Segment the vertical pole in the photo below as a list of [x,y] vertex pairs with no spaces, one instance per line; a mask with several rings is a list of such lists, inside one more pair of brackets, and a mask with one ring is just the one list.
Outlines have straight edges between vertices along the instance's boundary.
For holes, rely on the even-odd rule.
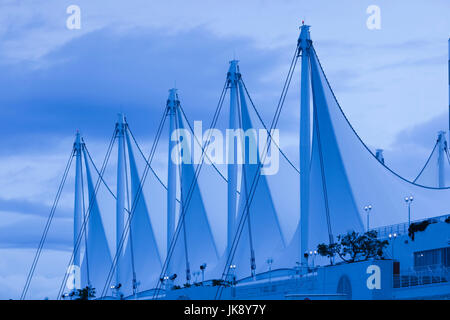
[[369,212],[371,211],[367,210],[367,231],[368,233],[370,229],[369,226]]
[[[74,223],[73,242],[74,250],[77,246],[77,241],[81,231],[82,220],[83,214],[83,207],[82,200],[83,202],[82,185],[82,159],[82,155],[80,134],[77,130],[76,139],[74,145],[74,154],[76,158],[75,188],[74,213]],[[74,253],[73,265],[79,267],[80,267],[80,251],[79,244],[82,242],[80,241],[77,249]],[[79,289],[78,287],[73,289]]]
[[411,224],[411,201],[409,201],[408,204],[408,228]]
[[[228,155],[227,159],[228,163],[227,169],[228,183],[227,190],[228,204],[227,208],[228,212],[227,229],[227,255],[229,254],[232,245],[235,232],[236,207],[237,177],[237,148],[234,140],[228,139]],[[237,113],[236,108],[238,96],[237,93],[237,83],[239,75],[238,74],[237,67],[238,61],[233,59],[230,63],[229,70],[227,76],[227,82],[230,89],[230,106],[229,127],[230,131],[236,129],[237,117]]]
[[445,153],[446,145],[445,132],[441,130],[438,134],[438,184],[439,188],[443,188],[446,186],[445,175]]
[[[172,141],[171,137],[176,127],[175,123],[176,119],[176,110],[179,103],[177,93],[177,89],[169,89],[169,96],[167,102],[167,113],[169,117],[169,139],[168,162],[168,182],[167,205],[167,254],[168,254],[174,234],[175,230],[175,220],[176,198],[176,164],[172,160],[171,156],[173,151],[176,146],[176,141]],[[170,267],[170,262],[167,266],[167,274],[169,277],[171,272]]]
[[311,43],[309,30],[309,26],[302,24],[300,36],[298,41],[299,53],[301,49],[302,55],[301,84],[300,136],[300,195],[300,208],[301,214],[300,218],[301,228],[301,250],[300,254],[302,261],[302,265],[306,267],[308,263],[307,258],[303,254],[308,251],[309,225],[309,205],[310,183],[310,165],[311,151],[310,112],[310,49]]
[[118,114],[118,120],[116,128],[116,136],[118,140],[118,155],[117,178],[117,189],[116,212],[116,252],[117,256],[116,273],[116,288],[121,282],[121,270],[120,270],[122,258],[123,250],[123,246],[120,250],[120,245],[121,239],[123,235],[124,230],[125,206],[125,198],[126,194],[125,185],[125,171],[126,169],[124,163],[125,152],[124,145],[124,140],[125,120],[123,114]]

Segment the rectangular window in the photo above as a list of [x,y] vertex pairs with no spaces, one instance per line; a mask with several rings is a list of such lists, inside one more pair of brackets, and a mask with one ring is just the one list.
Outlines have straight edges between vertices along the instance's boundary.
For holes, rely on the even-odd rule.
[[414,253],[414,264],[415,268],[434,266],[442,265],[447,267],[450,266],[450,247],[442,248],[436,249],[417,252]]

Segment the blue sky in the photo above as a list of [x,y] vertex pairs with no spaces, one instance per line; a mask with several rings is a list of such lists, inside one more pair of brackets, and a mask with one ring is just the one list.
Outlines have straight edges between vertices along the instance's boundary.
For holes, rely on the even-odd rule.
[[[189,119],[209,121],[224,82],[229,60],[237,57],[247,86],[267,122],[273,113],[298,35],[298,27],[303,18],[311,27],[311,35],[322,64],[341,105],[352,124],[366,143],[373,148],[385,148],[386,163],[410,179],[417,173],[431,150],[438,130],[447,128],[448,118],[447,39],[450,35],[449,2],[445,0],[421,1],[346,0],[340,1],[168,1],[37,1],[3,0],[0,5],[0,108],[2,117],[0,163],[0,298],[16,298],[22,286],[72,144],[75,131],[79,128],[88,143],[96,162],[101,162],[118,112],[125,112],[131,127],[147,150],[164,107],[168,89],[176,84]],[[71,199],[70,188],[64,195],[35,281],[31,286],[32,296],[38,298],[51,295],[58,286],[67,261],[71,238]],[[299,113],[298,90],[292,90],[280,120],[282,144],[294,162],[298,162],[297,148]],[[76,3],[81,9],[81,30],[66,29],[66,7]],[[366,8],[372,4],[380,5],[381,12],[381,30],[368,30]],[[294,81],[292,89],[299,87]]]

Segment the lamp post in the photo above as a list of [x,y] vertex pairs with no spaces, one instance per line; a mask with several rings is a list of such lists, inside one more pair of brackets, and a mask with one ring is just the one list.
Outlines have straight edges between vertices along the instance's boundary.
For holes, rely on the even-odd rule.
[[272,258],[268,258],[266,261],[269,267],[269,281],[271,284],[271,269],[272,271],[271,267],[273,262],[273,259]]
[[367,216],[367,233],[369,230],[369,220],[370,212],[372,208],[372,206],[370,205],[366,205],[364,208],[365,211]]
[[311,255],[312,259],[312,269],[316,268],[315,267],[315,256],[317,255],[317,251],[315,249],[314,251],[310,251],[309,254],[310,257]]
[[193,273],[194,279],[194,283],[198,283],[198,277],[200,274],[200,272],[198,271],[194,271]]
[[[302,265],[305,267],[305,271],[307,271],[304,273],[308,273],[309,265],[309,252],[307,251],[305,251],[303,255],[304,259],[304,260],[306,263],[306,265]],[[302,272],[303,274],[303,269]]]
[[202,275],[202,284],[204,281],[204,273],[207,266],[206,262],[205,264],[204,262],[201,266],[200,264],[200,268]]
[[413,201],[414,200],[413,196],[411,196],[407,197],[409,196],[405,197],[405,202],[407,203],[408,207],[408,227],[410,226],[411,222],[411,204]]
[[231,282],[234,287],[235,281],[235,273],[236,265],[232,265],[234,264],[230,265],[229,267],[231,274]]
[[394,246],[396,237],[398,236],[397,233],[392,233],[394,234],[389,234],[389,237],[392,241],[392,258],[394,261]]

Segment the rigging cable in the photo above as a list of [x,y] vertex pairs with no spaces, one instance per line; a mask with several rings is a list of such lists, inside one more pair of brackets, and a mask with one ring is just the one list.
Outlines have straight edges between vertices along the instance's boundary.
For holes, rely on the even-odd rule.
[[[317,108],[315,104],[316,99],[313,96],[313,102],[314,104],[313,109],[314,117],[314,121],[316,137],[318,145],[318,149],[322,184],[322,188],[324,199],[325,208],[327,225],[329,240],[329,244],[334,244],[334,239],[332,231],[330,214],[328,194],[325,171],[323,156],[323,152],[321,139],[320,134],[320,130],[317,112]],[[314,96],[315,89],[313,89],[312,91]],[[314,85],[314,81],[311,81],[313,87]],[[314,75],[312,73],[312,78]]]
[[[269,132],[273,130],[276,126],[278,122],[292,78],[294,70],[298,60],[299,54],[299,47],[297,46],[294,53],[284,85],[282,91],[270,128]],[[227,276],[228,267],[231,263],[233,261],[237,246],[243,230],[243,225],[245,222],[245,214],[243,214],[240,219],[238,226],[236,230],[236,234],[233,240],[231,248],[229,253],[227,259],[222,275],[222,280]],[[259,180],[261,167],[261,163],[264,163],[267,153],[263,153],[262,161],[258,165],[258,167],[250,189],[250,201],[246,205],[251,205],[251,202],[255,193],[256,186]],[[223,286],[219,286],[215,298],[219,299],[223,290]],[[268,137],[264,150],[268,150],[268,145],[269,147],[272,140]],[[246,208],[242,211],[245,212]]]
[[52,221],[64,186],[70,169],[73,158],[75,154],[75,146],[71,152],[70,156],[65,168],[62,179],[58,188],[57,193],[55,198],[48,218],[37,249],[33,260],[32,265],[27,276],[26,282],[21,295],[21,300],[24,300],[28,291],[29,287],[37,265],[39,259]]
[[[85,224],[86,216],[85,195],[84,186],[84,182],[83,175],[84,177],[83,170],[83,166],[82,163],[80,167],[81,177],[81,183],[82,195],[83,215],[83,220]],[[85,253],[86,261],[87,281],[89,287],[90,285],[90,278],[89,265],[88,250],[87,231],[84,238],[85,240]],[[84,143],[82,143],[80,148],[84,148]],[[83,158],[81,153],[80,157]],[[86,158],[85,160],[84,158],[85,162],[86,164]]]
[[[195,135],[194,131],[189,121],[188,120],[183,108],[182,108],[181,104],[179,104],[179,108],[181,111],[183,116],[187,123],[189,128],[193,135],[197,143],[200,147],[202,149],[202,153],[204,152],[204,148],[202,144],[199,140],[197,136],[198,135]],[[207,154],[205,152],[205,155],[208,160],[212,165],[213,167],[223,180],[228,183],[228,181],[225,177],[215,165],[213,161],[211,161],[211,160]]]
[[379,161],[376,156],[364,142],[353,127],[345,114],[338,101],[333,91],[326,75],[320,62],[320,60],[313,46],[311,46],[312,50],[313,50],[318,62],[321,71],[327,83],[329,89],[332,94],[335,101],[342,115],[352,131],[363,146],[381,165],[391,173],[398,178],[410,184],[426,189],[434,190],[439,189],[450,189],[450,187],[442,187],[444,188],[426,186],[416,183],[405,178],[398,174],[385,164]]
[[[160,178],[154,170],[151,165],[152,164],[148,162],[140,146],[137,141],[132,132],[129,128],[129,126],[127,123],[128,131],[130,133],[133,140],[140,154],[146,163],[147,167],[148,165],[150,169],[155,177],[167,192],[167,187]],[[180,201],[177,197],[176,200],[179,204],[180,202]]]
[[[244,182],[245,208],[242,214],[246,216],[247,223],[248,227],[249,238],[250,254],[250,260],[251,274],[253,278],[255,274],[256,264],[254,249],[252,231],[251,223],[250,210],[248,203],[249,195],[248,193],[247,176],[245,168],[246,159],[243,159],[244,164],[242,166],[242,177]],[[237,100],[236,98],[238,113],[237,111],[239,127],[243,130],[242,119],[242,115],[241,98],[245,96],[242,91],[242,87],[237,84],[236,89]],[[240,81],[240,75],[238,81]],[[244,144],[245,149],[245,141]],[[245,151],[244,156],[245,158]],[[258,152],[257,155],[258,158]]]
[[[185,210],[189,205],[198,176],[202,167],[206,149],[202,149],[202,153],[200,163],[196,168],[193,179],[189,188],[187,196],[187,200],[184,204],[183,209],[180,213],[179,220],[170,246],[167,251],[168,252],[160,275],[160,279],[162,279],[167,269],[167,267],[173,253],[175,246],[177,240],[180,232],[181,226],[183,223],[185,215]],[[210,129],[215,127],[221,110],[226,93],[227,89],[227,82],[226,80],[216,108],[210,127]],[[159,281],[153,296],[153,300],[157,297],[161,288],[161,281]],[[209,141],[212,131],[209,131],[209,136],[206,141]],[[205,143],[205,147],[209,146]]]
[[414,184],[420,177],[430,161],[437,147],[439,142],[437,141],[434,146],[431,153],[430,154],[424,166],[423,166],[421,170],[417,176],[413,181]]
[[[97,192],[103,179],[103,175],[106,169],[115,140],[116,136],[116,132],[117,128],[115,129],[112,136],[101,168],[100,175],[97,180],[94,189],[94,193],[89,198],[89,204],[86,216],[86,218],[83,222],[80,234],[77,236],[77,240],[74,246],[67,268],[68,271],[73,262],[75,253],[80,245],[82,237],[86,231],[87,224],[89,220],[90,214],[91,209],[92,211],[92,202],[96,199]],[[57,300],[61,298],[67,279],[68,273],[66,272],[64,276],[58,293]]]
[[301,174],[299,170],[292,162],[282,150],[280,147],[272,137],[265,124],[253,101],[242,78],[241,77],[241,82],[249,99],[254,110],[259,120],[268,134],[272,141],[275,145],[281,154],[293,169],[299,174]]
[[[128,158],[130,155],[130,147],[128,143],[129,139],[125,139],[126,135],[128,138],[127,128],[127,124],[125,123],[124,133],[122,137],[124,146],[125,146],[123,154],[124,161],[126,189],[127,198],[128,214],[129,217],[130,213],[130,203],[131,205],[130,198],[130,193],[128,175],[128,171],[127,158],[126,154],[128,150]],[[128,227],[130,235],[129,235],[131,259],[132,273],[133,278],[132,281],[133,295],[136,295],[137,283],[135,265],[134,252],[132,236],[131,222]]]
[[[106,293],[111,281],[119,259],[118,253],[122,251],[122,248],[125,240],[128,235],[128,227],[133,217],[137,202],[140,197],[143,187],[145,181],[149,170],[149,166],[146,166],[139,184],[139,187],[137,191],[136,196],[133,202],[130,213],[124,227],[124,231],[119,242],[119,245],[117,249],[110,269],[104,286],[100,297],[104,297]],[[159,141],[161,134],[166,118],[166,114],[167,110],[165,109],[157,130],[155,139],[152,146],[149,157],[148,158],[148,162],[151,163],[155,153],[157,145]]]
[[[181,227],[183,231],[184,250],[185,256],[186,278],[188,284],[190,280],[190,267],[188,251],[187,237],[186,230],[185,219],[183,219]],[[181,203],[181,210],[184,211],[184,207],[185,201],[183,201],[183,178],[182,158],[178,165],[180,185]],[[182,121],[181,116],[180,118],[178,108],[174,108],[174,114],[175,120],[174,118],[175,127],[177,134],[179,131],[180,125],[179,121]],[[177,144],[178,153],[181,159],[181,153],[180,144]],[[189,156],[192,162],[192,154],[190,149]],[[180,141],[180,137],[178,134],[177,140]],[[178,106],[180,107],[180,103]]]

